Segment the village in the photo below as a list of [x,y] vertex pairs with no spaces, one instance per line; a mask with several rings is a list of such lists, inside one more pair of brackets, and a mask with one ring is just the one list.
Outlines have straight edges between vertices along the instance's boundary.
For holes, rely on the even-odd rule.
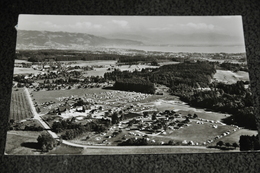
[[[98,131],[89,131],[80,133],[74,137],[70,137],[66,136],[68,130],[57,130],[56,132],[60,139],[66,140],[77,145],[117,146],[134,145],[153,145],[196,146],[210,147],[208,146],[216,146],[219,141],[227,139],[242,128],[235,125],[227,125],[220,120],[229,115],[225,114],[213,114],[203,110],[190,108],[186,103],[182,102],[176,97],[170,96],[168,92],[169,88],[163,85],[156,84],[156,94],[150,94],[132,91],[121,91],[113,89],[114,81],[108,80],[104,78],[104,74],[117,69],[122,70],[135,71],[140,71],[145,68],[156,68],[161,67],[143,63],[132,65],[121,65],[114,61],[97,61],[97,64],[90,62],[64,61],[60,62],[52,59],[47,59],[43,62],[31,63],[27,61],[20,60],[16,61],[15,70],[20,70],[20,73],[16,71],[13,84],[14,92],[21,88],[27,88],[33,101],[33,105],[43,121],[55,132],[54,126],[58,123],[67,122],[83,127],[93,123],[101,127]],[[231,146],[239,141],[228,140]],[[180,54],[175,57],[183,59],[185,55]],[[197,61],[196,57],[193,61],[189,60],[190,64]],[[192,56],[202,56],[195,54]],[[175,100],[173,104],[171,100]]]

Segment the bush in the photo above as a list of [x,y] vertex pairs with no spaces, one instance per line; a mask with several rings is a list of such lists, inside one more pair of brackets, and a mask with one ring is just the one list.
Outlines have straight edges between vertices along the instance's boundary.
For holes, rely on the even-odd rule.
[[118,144],[118,145],[123,146],[135,146],[148,145],[148,142],[146,138],[136,138],[138,139],[134,138],[132,138],[128,139],[128,140]]

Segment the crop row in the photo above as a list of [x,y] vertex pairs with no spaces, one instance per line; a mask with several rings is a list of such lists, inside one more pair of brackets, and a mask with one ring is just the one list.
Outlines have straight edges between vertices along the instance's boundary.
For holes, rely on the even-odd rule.
[[22,120],[28,118],[32,117],[33,115],[31,111],[29,103],[24,92],[24,91],[20,92],[13,92],[12,95],[10,111],[10,119],[14,119],[17,122]]

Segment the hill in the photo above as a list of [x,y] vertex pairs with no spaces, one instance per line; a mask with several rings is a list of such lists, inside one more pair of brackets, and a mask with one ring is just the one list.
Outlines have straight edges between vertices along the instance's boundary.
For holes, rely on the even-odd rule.
[[17,49],[72,49],[84,49],[87,47],[93,46],[97,47],[102,46],[116,46],[121,45],[119,46],[130,45],[142,45],[143,43],[139,41],[135,41],[126,39],[110,39],[103,37],[101,37],[84,33],[78,33],[60,32],[40,31],[36,31],[18,30],[17,35]]

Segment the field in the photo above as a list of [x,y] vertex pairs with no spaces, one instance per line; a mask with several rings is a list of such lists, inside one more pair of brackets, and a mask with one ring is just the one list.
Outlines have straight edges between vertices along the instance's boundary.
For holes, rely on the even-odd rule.
[[13,89],[12,92],[11,100],[10,115],[10,119],[14,119],[16,122],[20,121],[24,119],[33,117],[33,115],[31,111],[30,106],[27,99],[26,95],[24,91],[24,89],[18,89],[17,91]]
[[[108,110],[109,109],[115,109],[115,107],[124,107],[129,106],[132,104],[137,104],[138,101],[144,101],[150,97],[154,97],[151,95],[143,94],[139,93],[129,92],[110,90],[98,88],[94,88],[90,89],[81,89],[61,90],[47,91],[31,92],[33,93],[33,97],[38,104],[42,104],[43,103],[52,101],[56,103],[46,107],[41,107],[41,111],[46,113],[46,112],[59,104],[64,103],[63,99],[70,98],[79,98],[79,97],[86,101],[98,103],[97,104],[96,106],[101,105],[103,106],[103,109],[101,113]],[[139,105],[139,107],[135,109],[141,111],[141,107]],[[98,113],[97,116],[101,116]]]
[[37,138],[41,133],[42,132],[28,131],[8,131],[7,135],[5,153],[7,153],[9,155],[36,155],[41,153],[37,150],[39,149],[37,145]]
[[[63,144],[46,154],[131,154],[154,153],[197,153],[224,152],[220,150],[212,148],[205,148],[208,146],[214,146],[220,140],[231,143],[238,143],[240,135],[251,135],[257,132],[243,129],[232,131],[237,127],[230,125],[226,125],[215,121],[219,121],[231,115],[228,114],[213,112],[198,108],[194,108],[183,102],[176,96],[172,96],[165,91],[169,88],[157,85],[157,89],[164,95],[152,95],[133,92],[129,92],[106,89],[96,88],[61,90],[43,91],[35,91],[31,90],[33,100],[38,103],[44,118],[47,118],[50,125],[57,120],[59,121],[64,118],[76,117],[75,121],[84,124],[90,120],[89,118],[100,118],[104,116],[106,112],[118,112],[122,110],[126,116],[128,112],[137,113],[134,117],[129,117],[117,125],[112,126],[104,133],[100,133],[88,132],[68,141],[73,143],[86,145],[86,149],[69,146]],[[142,125],[148,127],[156,125],[151,119],[151,113],[148,119],[143,118],[143,111],[155,111],[155,110],[163,112],[166,110],[173,110],[182,116],[179,118],[175,118],[176,125],[173,129],[173,125],[169,125],[165,131],[161,129],[156,131],[152,132],[151,128],[142,129],[137,126]],[[11,111],[11,116],[19,120],[32,116],[29,105],[26,100],[25,94],[21,88],[17,91],[13,91]],[[10,133],[8,142],[9,148],[7,149],[9,153],[20,154],[23,147],[30,155],[36,153],[37,147],[35,147],[35,138],[26,137],[22,139],[21,135]],[[148,67],[147,65],[138,65],[127,66],[129,65],[116,66],[114,61],[109,62],[101,61],[97,63],[91,62],[78,62],[70,66],[99,65],[105,65],[101,68],[94,68],[94,70],[85,72],[84,76],[101,76],[106,72],[113,70],[113,67],[131,71],[135,69],[139,70]],[[227,83],[234,83],[240,80],[249,80],[248,73],[240,71],[234,72],[223,70],[218,70],[214,76],[215,80]],[[91,103],[85,112],[79,112],[76,107],[68,109],[60,115],[43,115],[52,109],[56,109],[66,102],[72,105],[77,98],[81,98],[85,101]],[[151,142],[148,147],[118,147],[117,145],[130,138],[148,138]],[[179,128],[175,128],[178,124],[176,120],[183,121],[188,114],[192,115],[196,113],[199,119],[193,119]],[[137,123],[128,126],[129,121],[134,118],[139,120],[143,123]],[[171,139],[177,146],[170,146],[162,145],[169,142]],[[157,115],[158,117],[166,120],[166,116]],[[15,138],[19,139],[11,144],[10,144]],[[203,124],[197,123],[204,120]],[[228,135],[221,135],[228,132]],[[237,150],[229,150],[232,152]]]
[[219,82],[223,82],[229,84],[236,83],[236,82],[241,80],[244,81],[249,81],[249,76],[248,72],[241,71],[235,72],[234,72],[227,70],[217,70],[217,71],[213,78],[214,78]]
[[259,133],[256,131],[244,129],[241,129],[233,133],[228,136],[226,136],[219,140],[217,140],[211,144],[213,145],[217,143],[217,142],[221,140],[225,143],[230,142],[228,143],[232,143],[231,144],[235,142],[239,144],[239,140],[241,135],[250,135],[248,136],[256,135]]
[[184,127],[180,129],[172,131],[172,133],[168,135],[158,135],[158,136],[154,138],[158,140],[161,139],[165,139],[162,141],[167,142],[170,140],[176,141],[180,141],[180,142],[185,140],[190,141],[197,142],[200,144],[207,141],[208,140],[214,139],[216,136],[221,134],[229,130],[234,129],[230,126],[224,125],[218,125],[218,129],[217,127],[216,129],[212,127],[213,123],[196,124],[196,121],[194,121],[190,123],[190,126]]
[[99,88],[94,88],[92,89],[80,89],[62,90],[45,91],[31,92],[33,93],[33,97],[37,103],[43,103],[49,101],[53,101],[57,102],[59,98],[73,96],[71,95],[81,97],[85,95],[83,94],[89,93],[87,94],[91,94],[95,93],[98,94],[105,91],[112,91],[110,90],[103,90]]
[[[168,143],[169,140],[173,140],[175,142],[181,142],[185,140],[188,142],[192,141],[201,145],[209,140],[214,140],[215,137],[227,131],[233,131],[234,127],[226,125],[218,125],[218,128],[213,128],[213,123],[206,122],[203,124],[197,124],[196,121],[191,121],[188,126],[184,126],[181,128],[176,130],[172,130],[168,129],[166,134],[156,133],[147,133],[146,131],[132,130],[125,130],[125,128],[122,129],[122,132],[115,136],[112,135],[114,131],[117,131],[118,127],[114,126],[114,129],[110,130],[109,129],[105,135],[100,134],[88,133],[84,134],[80,137],[71,140],[71,142],[80,144],[95,145],[95,144],[106,145],[101,142],[105,141],[111,145],[116,145],[120,142],[125,138],[127,139],[132,138],[142,138],[143,135],[147,135],[150,141],[155,140],[154,144],[157,145],[161,143]],[[90,138],[86,140],[86,136],[90,136]],[[240,138],[237,136],[233,139],[236,140],[238,139],[236,137]],[[122,128],[125,125],[121,125]],[[112,136],[110,137],[107,136]]]
[[32,68],[23,68],[15,67],[14,70],[14,74],[32,74],[30,73],[36,74],[40,72],[41,71],[35,70]]
[[[175,142],[192,141],[201,145],[206,145],[204,143],[212,139],[214,143],[216,137],[228,131],[233,132],[234,127],[232,126],[216,123],[218,121],[230,115],[226,114],[207,111],[203,109],[193,108],[181,101],[175,96],[165,96],[149,95],[143,99],[135,100],[143,95],[137,93],[116,91],[112,90],[106,90],[98,88],[94,88],[92,89],[82,89],[62,90],[33,92],[34,97],[39,103],[47,101],[60,101],[56,98],[68,97],[72,95],[75,97],[81,97],[84,99],[94,99],[99,105],[103,105],[103,109],[100,113],[96,113],[104,116],[104,112],[111,108],[113,110],[114,107],[125,109],[131,105],[133,105],[133,112],[139,112],[142,117],[142,111],[152,109],[160,111],[169,110],[174,110],[184,116],[196,113],[200,119],[204,119],[204,124],[197,124],[197,120],[192,120],[189,124],[189,126],[185,126],[177,130],[167,130],[167,134],[149,134],[145,131],[131,130],[126,130],[126,125],[121,125],[122,132],[115,136],[110,138],[109,136],[113,136],[113,132],[117,131],[119,127],[116,127],[112,130],[107,131],[106,135],[104,135],[89,133],[84,134],[70,141],[71,142],[88,145],[96,145],[94,144],[104,145],[104,141],[110,145],[116,145],[121,142],[123,138],[129,138],[140,137],[147,134],[150,140],[154,140],[159,143],[163,142],[166,143],[171,139]],[[70,114],[78,117],[80,113],[62,113],[60,117],[67,118]],[[231,132],[230,135],[224,137],[223,139],[233,135],[230,141],[235,142],[239,140],[239,135],[234,136]],[[210,120],[216,121],[214,123],[207,122]],[[77,120],[84,124],[84,120]],[[129,134],[130,131],[136,134],[136,135]],[[91,136],[87,141],[86,136]],[[213,128],[213,125],[217,125],[217,128]],[[246,134],[252,134],[249,130]],[[81,116],[86,116],[86,112],[85,114]],[[105,98],[109,96],[109,99]],[[49,116],[43,116],[46,118]],[[61,119],[57,117],[56,119]]]

